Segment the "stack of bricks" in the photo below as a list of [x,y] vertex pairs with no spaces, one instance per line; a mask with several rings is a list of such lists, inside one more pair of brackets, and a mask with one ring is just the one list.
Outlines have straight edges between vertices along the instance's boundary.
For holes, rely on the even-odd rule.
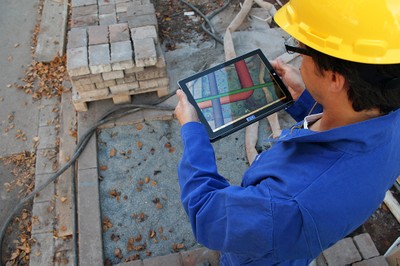
[[127,103],[131,102],[131,96],[139,93],[156,92],[159,97],[167,95],[169,90],[169,83],[164,56],[159,42],[157,22],[154,6],[147,0],[72,0],[72,28],[68,34],[67,53],[67,68],[73,87],[73,103],[77,111],[86,111],[88,102],[112,98],[115,104]]

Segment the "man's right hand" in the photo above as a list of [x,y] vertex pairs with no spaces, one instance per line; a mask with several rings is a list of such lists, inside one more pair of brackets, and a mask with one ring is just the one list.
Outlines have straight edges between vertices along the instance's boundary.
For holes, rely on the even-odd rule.
[[175,109],[175,114],[181,126],[188,122],[198,122],[199,120],[197,113],[195,109],[191,103],[188,100],[186,94],[181,90],[179,89],[175,92],[178,97],[178,103]]
[[305,85],[301,76],[300,70],[294,67],[279,60],[274,60],[270,62],[272,63],[271,64],[283,81],[288,87],[289,91],[291,94],[293,99],[296,100],[298,99],[305,89]]

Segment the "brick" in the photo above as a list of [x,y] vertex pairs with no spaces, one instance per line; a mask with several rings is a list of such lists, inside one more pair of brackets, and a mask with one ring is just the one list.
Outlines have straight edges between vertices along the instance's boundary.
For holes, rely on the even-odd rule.
[[126,104],[131,103],[131,96],[128,94],[124,95],[117,95],[113,96],[113,103],[116,104]]
[[135,4],[131,5],[130,5],[127,10],[128,19],[130,18],[134,18],[138,16],[148,15],[152,15],[155,14],[155,9],[153,4],[133,5]]
[[157,78],[159,79],[155,79],[149,80],[139,81],[139,86],[141,89],[154,88],[168,86],[169,84],[169,78]]
[[152,25],[148,26],[146,26],[134,28],[131,29],[131,32],[132,40],[144,39],[149,38],[153,38],[155,43],[158,43],[158,36],[156,31],[156,27]]
[[91,15],[97,15],[98,11],[98,7],[97,4],[93,4],[95,5],[89,5],[76,7],[72,7],[72,18],[74,18]]
[[117,23],[117,19],[116,14],[105,14],[103,15],[99,15],[99,25],[107,26],[110,25],[115,24]]
[[181,252],[182,260],[182,266],[201,265],[205,264],[206,265],[219,265],[219,259],[220,257],[219,252],[207,249],[208,248],[199,248],[193,250]]
[[140,67],[153,66],[157,63],[157,57],[154,40],[151,38],[145,38],[147,39],[134,40],[134,46],[135,64]]
[[108,34],[108,26],[102,25],[104,26],[92,26],[88,28],[89,45],[107,44],[109,43]]
[[86,29],[73,28],[68,34],[68,38],[67,49],[83,47],[87,47],[88,42],[87,37],[87,33]]
[[71,77],[71,81],[73,85],[73,86],[80,85],[87,85],[92,83],[91,79],[90,79],[89,75],[83,75],[85,76]]
[[130,35],[128,25],[127,23],[120,23],[122,24],[118,24],[110,25],[109,27],[110,41],[111,43],[125,41],[129,41],[130,39]]
[[363,261],[352,264],[352,266],[389,266],[389,265],[385,257],[384,256],[380,256],[378,257],[372,258],[367,260],[363,260]]
[[126,76],[122,79],[126,82],[124,83],[129,83],[137,81],[136,76],[135,78],[135,74],[131,74],[128,76]]
[[80,265],[103,265],[103,253],[101,223],[100,207],[99,204],[100,200],[98,184],[98,172],[97,168],[91,168],[93,169],[78,170],[78,211],[79,245],[79,259]]
[[118,23],[128,23],[127,14],[126,12],[119,12],[121,13],[117,13],[117,17]]
[[145,68],[143,67],[139,67],[135,66],[137,67],[133,66],[135,67],[125,69],[124,71],[125,75],[127,75],[135,73],[142,71],[144,71]]
[[99,89],[108,88],[108,87],[116,85],[116,81],[114,80],[107,80],[107,81],[96,83],[95,82],[96,89]]
[[115,4],[110,4],[110,3],[108,4],[100,5],[99,8],[99,15],[110,14],[115,14],[116,12]]
[[128,7],[134,5],[130,2],[117,2],[116,5],[116,12],[118,13],[127,12],[128,8]]
[[93,5],[97,4],[97,0],[72,0],[71,3],[72,7],[85,6],[89,5]]
[[98,16],[97,14],[93,14],[93,15],[84,16],[80,17],[72,18],[71,23],[72,28],[85,27],[91,26],[98,25]]
[[84,85],[80,85],[76,86],[77,91],[81,93],[81,92],[85,92],[89,91],[96,90],[96,89],[95,85],[91,83],[91,84]]
[[68,72],[71,77],[76,76],[80,76],[85,75],[90,73],[90,71],[88,63],[88,52],[86,47],[79,47],[81,48],[76,48],[68,49],[67,52],[67,68]]
[[135,28],[139,27],[152,25],[155,26],[157,31],[158,31],[158,23],[155,14],[150,14],[148,15],[144,15],[133,17],[129,17],[129,15],[127,19],[130,28]]
[[[79,112],[84,112],[88,111],[88,107],[86,102],[83,101],[75,90],[73,88],[72,93],[72,102],[76,111]],[[84,152],[83,150],[82,154]],[[82,156],[79,157],[82,158]],[[79,127],[78,128],[79,130]]]
[[365,259],[369,259],[380,255],[373,241],[368,233],[364,233],[356,236],[353,238],[354,242],[360,253],[364,260]]
[[167,72],[165,68],[149,67],[147,68],[145,68],[145,70],[141,72],[137,72],[136,75],[137,80],[147,80],[152,79],[165,77],[167,76]]
[[130,41],[125,41],[123,42],[119,42],[111,43],[111,57],[112,69],[115,71],[119,70],[130,69],[134,67],[132,45]]
[[92,74],[96,74],[104,72],[110,72],[111,70],[110,53],[108,44],[99,44],[101,45],[97,45],[89,46],[89,67]]
[[166,67],[166,63],[163,51],[161,47],[160,43],[156,43],[156,48],[157,58],[157,62],[155,66],[159,68],[164,68]]
[[90,91],[83,92],[79,92],[79,94],[83,99],[87,99],[88,101],[97,100],[103,99],[109,95],[109,89],[105,88],[106,89],[98,89]]
[[54,265],[54,239],[52,231],[51,233],[47,233],[39,234],[32,235],[32,239],[36,239],[33,242],[29,258],[29,265],[33,265],[50,266]]
[[33,204],[32,215],[32,234],[48,233],[53,232],[54,228],[53,225],[55,221],[54,220],[55,216],[54,211],[54,203],[51,202],[53,201],[46,201],[42,202],[37,202]]
[[137,89],[139,86],[137,82],[132,82],[134,83],[129,83],[119,84],[114,86],[110,86],[110,90],[112,94],[118,94],[126,92],[129,92],[131,90]]
[[95,83],[102,82],[104,81],[101,74],[93,74],[95,75],[90,75],[91,83]]
[[113,80],[121,78],[125,77],[124,76],[124,74],[122,70],[118,70],[120,71],[114,71],[102,73],[103,78],[105,81],[108,80]]
[[344,265],[351,264],[355,262],[359,261],[362,259],[352,239],[350,238],[346,238],[337,242],[336,244],[322,252],[329,266],[330,265]]

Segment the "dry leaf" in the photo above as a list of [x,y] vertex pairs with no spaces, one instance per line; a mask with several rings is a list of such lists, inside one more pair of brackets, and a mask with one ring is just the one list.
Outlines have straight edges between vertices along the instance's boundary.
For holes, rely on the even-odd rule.
[[135,125],[136,129],[138,130],[142,130],[143,129],[143,125],[140,123],[139,123]]
[[60,199],[62,203],[66,202],[67,198],[65,197],[61,197]]
[[147,185],[150,181],[150,178],[151,177],[147,176],[145,178],[145,182]]
[[152,186],[156,186],[157,184],[158,183],[154,180],[152,180],[151,184]]
[[149,238],[151,239],[155,237],[156,236],[156,232],[154,230],[150,230],[149,234]]
[[100,165],[100,170],[103,171],[107,170],[109,168],[107,166],[103,165],[101,167]]
[[110,157],[114,157],[115,156],[117,151],[116,150],[114,147],[112,150],[111,148],[109,155]]
[[117,247],[114,251],[114,256],[120,259],[122,259],[123,258],[121,250],[118,248]]
[[137,147],[140,149],[142,149],[143,145],[143,143],[139,141],[137,143]]

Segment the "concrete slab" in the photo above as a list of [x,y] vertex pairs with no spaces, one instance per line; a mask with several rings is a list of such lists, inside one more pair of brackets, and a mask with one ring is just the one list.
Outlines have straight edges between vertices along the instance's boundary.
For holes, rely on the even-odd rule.
[[[26,67],[31,63],[31,35],[33,32],[37,17],[36,12],[39,0],[23,0],[19,1],[5,0],[1,2],[0,17],[0,48],[0,86],[0,132],[1,136],[0,145],[0,157],[18,153],[23,151],[32,149],[32,139],[37,136],[39,107],[40,101],[32,101],[32,96],[7,85],[17,82],[24,76]],[[18,129],[24,131],[27,141],[18,140],[14,137]],[[8,119],[9,114],[13,116],[12,122]],[[11,125],[15,125],[11,130]]]
[[35,54],[35,59],[40,62],[51,62],[55,57],[63,55],[65,47],[65,42],[67,22],[68,0],[45,0],[43,9],[42,16]]

